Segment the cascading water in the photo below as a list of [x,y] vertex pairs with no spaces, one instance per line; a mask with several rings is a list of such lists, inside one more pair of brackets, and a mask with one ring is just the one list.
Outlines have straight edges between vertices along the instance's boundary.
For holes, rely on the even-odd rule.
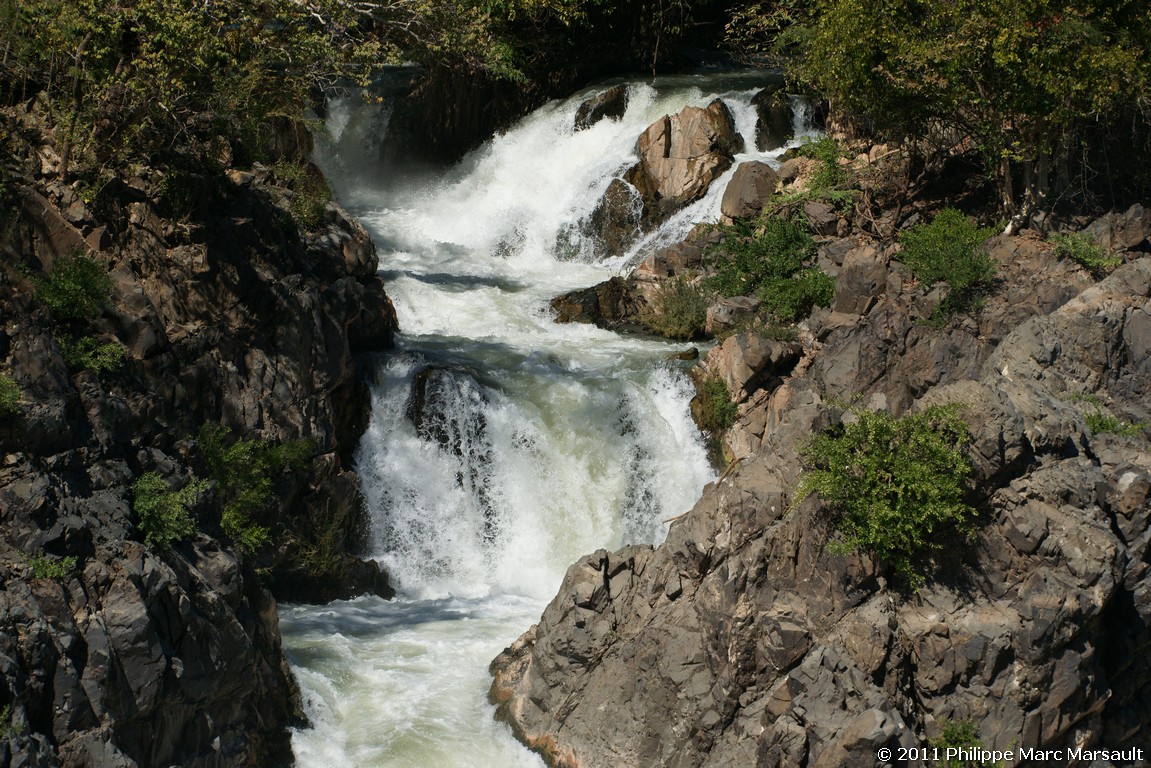
[[[323,606],[284,607],[280,622],[313,727],[296,732],[293,742],[299,766],[540,766],[540,760],[517,744],[486,702],[487,662],[536,620],[571,562],[596,548],[662,541],[668,519],[690,508],[713,473],[687,408],[692,390],[684,372],[665,361],[679,346],[617,335],[585,325],[556,325],[546,310],[550,297],[600,282],[658,244],[679,240],[696,221],[715,220],[726,179],[619,259],[596,263],[591,245],[574,236],[612,179],[634,161],[635,138],[652,120],[690,104],[703,106],[718,94],[726,100],[749,149],[754,147],[755,114],[749,100],[763,83],[763,74],[738,77],[688,77],[629,84],[629,105],[623,118],[574,132],[574,113],[585,94],[545,106],[438,178],[392,182],[367,175],[389,113],[348,100],[330,109],[331,140],[319,157],[343,202],[369,226],[380,250],[382,270],[403,328],[397,352],[379,358],[373,390],[373,418],[356,460],[373,522],[373,553],[391,573],[400,595],[392,603],[371,597]],[[753,149],[738,159],[765,159]]]

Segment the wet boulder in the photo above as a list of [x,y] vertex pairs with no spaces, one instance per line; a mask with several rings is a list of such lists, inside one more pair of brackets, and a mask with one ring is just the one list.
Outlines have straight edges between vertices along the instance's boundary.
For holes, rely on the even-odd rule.
[[576,131],[588,129],[604,118],[620,119],[625,113],[628,101],[627,87],[620,83],[584,101],[577,109],[574,126]]
[[794,112],[790,99],[785,91],[782,82],[763,89],[751,101],[757,112],[756,135],[757,148],[761,151],[769,151],[783,147],[794,137]]

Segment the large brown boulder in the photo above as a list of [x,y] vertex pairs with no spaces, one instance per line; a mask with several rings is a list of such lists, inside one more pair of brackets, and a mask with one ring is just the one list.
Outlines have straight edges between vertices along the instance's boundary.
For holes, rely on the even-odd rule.
[[721,202],[721,214],[726,217],[748,219],[757,217],[762,211],[764,203],[771,197],[780,181],[778,175],[768,164],[758,161],[743,162],[737,167],[726,187]]
[[716,99],[705,108],[687,106],[675,115],[665,116],[647,128],[637,142],[638,163],[627,172],[625,179],[638,189],[645,203],[645,219],[654,224],[680,208],[700,198],[706,193],[712,182],[731,166],[734,154],[742,148],[742,140],[736,132],[733,117],[723,101]]

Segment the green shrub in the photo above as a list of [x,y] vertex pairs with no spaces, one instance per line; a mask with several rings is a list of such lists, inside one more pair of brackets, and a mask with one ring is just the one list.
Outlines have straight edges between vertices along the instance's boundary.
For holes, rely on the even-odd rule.
[[851,181],[851,175],[841,161],[848,156],[843,148],[832,137],[824,136],[817,139],[808,139],[795,150],[798,156],[811,158],[818,161],[818,166],[809,180],[809,189],[813,192],[830,191]]
[[20,410],[20,401],[22,393],[18,384],[10,377],[6,375],[0,375],[0,418],[11,416],[17,414]]
[[1104,276],[1123,263],[1120,257],[1107,257],[1107,250],[1094,242],[1090,235],[1084,232],[1067,235],[1055,234],[1050,237],[1050,241],[1054,246],[1055,255],[1059,258],[1070,258],[1097,277]]
[[[982,749],[984,745],[978,736],[978,727],[972,719],[957,721],[947,721],[944,725],[940,736],[930,741],[930,746],[937,750],[940,757],[940,764],[946,768],[996,768],[999,764],[994,762],[982,761],[972,761],[959,759],[958,750],[973,750]],[[948,750],[953,750],[952,754],[948,755]]]
[[690,340],[700,338],[704,335],[709,301],[707,292],[700,286],[683,277],[676,277],[661,284],[654,300],[654,311],[642,318],[644,325],[654,332],[673,340]]
[[33,578],[61,581],[69,579],[75,572],[78,561],[75,556],[53,557],[46,555],[28,556],[27,561],[33,572]]
[[186,538],[196,531],[196,525],[189,508],[206,487],[204,480],[194,479],[178,490],[171,490],[166,482],[157,472],[148,472],[138,478],[133,485],[134,509],[137,515],[137,525],[148,543],[162,548],[170,546],[172,542]]
[[331,192],[321,173],[310,163],[305,164],[296,162],[280,161],[273,168],[279,178],[287,182],[290,188],[289,207],[293,218],[302,229],[315,229],[323,222],[327,207],[332,199]]
[[696,412],[696,419],[700,429],[713,435],[718,435],[732,426],[737,414],[737,405],[732,401],[730,392],[723,378],[709,374],[697,383],[698,398]]
[[839,536],[831,545],[840,553],[861,550],[871,553],[909,585],[916,588],[924,580],[916,562],[927,552],[938,547],[940,530],[949,526],[970,534],[975,510],[963,501],[971,465],[963,450],[970,439],[967,426],[958,415],[958,405],[933,406],[922,412],[897,419],[884,412],[853,409],[855,420],[813,437],[801,452],[805,470],[796,494],[795,505],[817,492]]
[[721,228],[725,236],[722,244],[709,250],[710,263],[715,267],[715,273],[705,284],[725,296],[757,295],[769,313],[778,321],[792,322],[806,316],[814,305],[830,303],[834,290],[834,280],[808,262],[815,256],[815,244],[804,226],[790,218],[766,217],[756,223],[738,222]]
[[1085,423],[1092,434],[1102,434],[1109,433],[1124,437],[1137,437],[1143,434],[1144,425],[1140,423],[1131,423],[1121,420],[1100,407],[1096,408],[1090,412],[1084,414]]
[[940,212],[930,224],[913,227],[901,235],[903,250],[899,258],[909,268],[916,279],[928,286],[940,282],[947,283],[949,293],[936,311],[935,320],[944,321],[951,316],[976,309],[981,299],[990,289],[996,270],[994,261],[986,252],[984,247],[988,239],[995,234],[991,228],[979,228],[958,210],[949,208]]
[[76,320],[94,318],[109,301],[113,284],[102,264],[81,254],[57,260],[50,272],[47,280],[36,280],[36,297],[48,306],[57,320]]
[[275,445],[266,441],[247,439],[231,440],[227,429],[217,425],[204,425],[200,431],[197,444],[210,477],[218,484],[222,501],[221,528],[243,550],[252,553],[266,545],[270,539],[270,529],[255,522],[254,516],[264,512],[273,499],[274,476],[288,469],[303,471],[316,451],[310,441],[304,440]]
[[69,367],[78,370],[87,370],[96,373],[115,372],[123,366],[126,348],[118,342],[100,343],[95,337],[82,337],[77,339],[59,338],[61,353]]

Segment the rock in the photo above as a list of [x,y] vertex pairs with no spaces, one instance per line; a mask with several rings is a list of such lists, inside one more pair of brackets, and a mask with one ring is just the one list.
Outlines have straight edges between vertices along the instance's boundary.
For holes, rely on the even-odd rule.
[[589,323],[605,328],[617,328],[637,318],[643,305],[642,300],[633,285],[623,278],[617,276],[591,288],[574,291],[553,299],[550,305],[557,322],[564,323],[570,322]]
[[836,280],[835,297],[832,304],[832,311],[848,314],[865,314],[886,289],[888,274],[887,262],[873,246],[864,245],[851,249],[846,255]]
[[1137,203],[1123,213],[1111,213],[1101,217],[1086,227],[1084,231],[1091,236],[1096,243],[1111,251],[1138,249],[1148,249],[1148,240],[1151,236],[1151,210]]
[[726,217],[748,219],[755,218],[761,213],[764,204],[774,193],[779,182],[779,178],[773,169],[765,163],[756,160],[739,164],[724,191],[721,203],[721,214]]
[[709,369],[717,373],[724,379],[729,391],[737,402],[746,398],[773,378],[777,379],[789,371],[799,359],[803,348],[797,343],[766,339],[749,331],[728,338],[709,352],[706,364]]
[[[1093,433],[1083,423],[1086,406],[1071,395],[1093,392],[1111,408],[1146,419],[1149,382],[1139,329],[1126,333],[1127,319],[1144,315],[1151,296],[1151,256],[1142,257],[1065,300],[1055,286],[1082,279],[1074,272],[1050,278],[1023,237],[991,245],[1015,253],[1020,264],[1001,263],[1005,295],[992,295],[978,324],[970,318],[939,330],[915,324],[914,303],[898,283],[870,274],[877,250],[857,243],[843,258],[843,272],[880,292],[867,316],[828,313],[824,340],[778,384],[758,389],[751,374],[769,359],[768,342],[744,335],[727,340],[708,355],[708,364],[750,397],[739,407],[748,447],[689,513],[673,521],[664,544],[652,551],[600,552],[575,564],[538,624],[493,662],[492,700],[518,737],[558,765],[603,766],[871,766],[877,749],[921,746],[939,735],[945,723],[972,719],[985,749],[1138,748],[1151,712],[1146,693],[1151,675],[1151,573],[1151,455],[1145,439]],[[799,446],[836,417],[823,397],[885,404],[896,412],[958,402],[972,433],[973,485],[983,521],[973,544],[940,530],[928,581],[914,596],[887,587],[882,566],[866,554],[836,555],[816,497],[794,508],[789,496],[800,476]],[[854,373],[841,379],[830,374],[847,358]],[[1002,333],[992,341],[980,336],[982,324]],[[1020,308],[1007,305],[1029,291]]]
[[637,190],[622,179],[613,179],[582,228],[585,236],[590,237],[593,243],[593,253],[600,258],[622,255],[638,237],[642,218],[643,204]]
[[782,82],[762,90],[753,97],[751,102],[757,112],[756,135],[757,150],[769,151],[783,147],[794,137],[794,112],[788,95],[785,91]]
[[730,167],[734,153],[741,148],[741,140],[736,131],[731,113],[721,100],[717,99],[705,108],[686,107],[677,114],[663,117],[647,128],[639,138],[636,151],[641,160],[625,174],[625,179],[638,189],[644,203],[644,218],[648,225],[659,222],[681,207],[702,197],[712,182]]
[[707,316],[705,329],[708,334],[716,335],[727,329],[734,328],[750,321],[755,315],[761,304],[759,300],[754,297],[721,297],[710,304],[707,311]]
[[788,184],[795,181],[803,171],[807,163],[807,158],[792,158],[783,162],[777,170],[777,174],[781,182]]
[[839,229],[841,218],[829,204],[810,200],[803,204],[802,211],[812,230],[816,234],[826,236],[836,235]]
[[672,277],[678,275],[682,275],[701,268],[703,263],[703,252],[699,247],[687,242],[683,242],[674,245],[660,248],[646,258],[636,270],[637,274],[661,278]]
[[[155,171],[144,168],[130,181],[105,184],[99,206],[81,209],[74,191],[62,186],[43,196],[41,180],[19,177],[20,215],[0,237],[15,260],[43,274],[58,257],[83,252],[107,268],[112,284],[109,307],[75,331],[125,347],[123,368],[99,373],[75,370],[61,355],[62,328],[31,295],[29,281],[0,280],[3,364],[23,390],[22,412],[0,420],[0,684],[21,735],[0,742],[0,763],[16,765],[182,765],[207,768],[286,764],[290,759],[289,727],[303,723],[297,692],[280,645],[276,603],[263,584],[271,583],[283,598],[329,600],[365,592],[392,593],[377,564],[356,559],[367,524],[355,476],[344,467],[366,425],[370,398],[356,353],[390,346],[396,317],[376,272],[378,259],[365,230],[335,206],[327,209],[325,227],[303,239],[272,201],[280,194],[261,170],[241,184],[218,184],[213,201],[179,222],[161,216]],[[212,492],[199,495],[192,512],[205,531],[163,549],[145,544],[133,509],[133,482],[148,470],[181,480],[203,471],[192,438],[204,424],[221,424],[240,435],[281,443],[307,438],[318,452],[312,467],[275,478],[274,499],[258,520],[276,531],[274,545],[244,556],[211,535],[219,518]],[[37,579],[25,560],[34,555],[77,557],[76,571],[60,581]]]
[[625,113],[628,101],[628,94],[626,85],[620,84],[612,87],[581,103],[576,112],[574,127],[576,131],[585,130],[605,118],[620,119]]

